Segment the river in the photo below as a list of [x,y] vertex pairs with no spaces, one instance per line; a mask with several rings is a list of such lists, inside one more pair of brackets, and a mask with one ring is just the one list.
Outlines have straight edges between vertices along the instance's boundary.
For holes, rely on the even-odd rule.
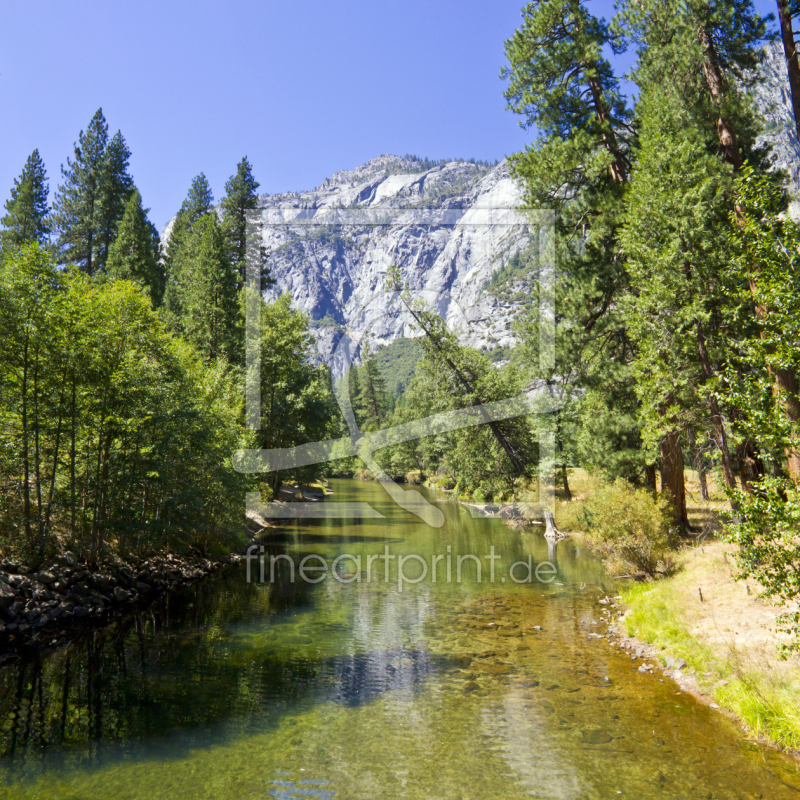
[[474,519],[465,507],[443,501],[445,526],[433,529],[393,504],[378,484],[336,480],[328,501],[369,502],[384,518],[303,520],[275,530],[260,561],[259,557],[173,595],[103,630],[0,670],[0,797],[53,799],[244,798],[489,800],[526,797],[566,800],[590,798],[799,798],[800,774],[794,761],[745,740],[733,722],[684,693],[671,681],[638,672],[638,663],[591,635],[601,630],[599,598],[616,590],[596,560],[567,540],[549,551],[540,529],[512,530],[496,519]]

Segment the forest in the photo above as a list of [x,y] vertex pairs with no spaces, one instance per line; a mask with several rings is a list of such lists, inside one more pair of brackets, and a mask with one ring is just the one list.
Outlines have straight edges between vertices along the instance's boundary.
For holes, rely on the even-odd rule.
[[[194,178],[174,222],[165,252],[128,169],[130,152],[120,131],[111,137],[101,109],[79,135],[50,207],[47,173],[37,150],[30,155],[4,207],[0,277],[0,529],[5,555],[33,565],[65,549],[94,564],[113,556],[143,555],[158,551],[220,553],[243,544],[242,498],[247,486],[230,464],[238,446],[286,446],[327,436],[335,419],[327,369],[309,363],[309,319],[291,308],[289,295],[268,305],[261,300],[264,404],[260,433],[244,431],[244,369],[245,227],[247,211],[255,207],[258,186],[247,158],[240,160],[217,207],[204,174]],[[262,287],[270,284],[267,268],[262,269]]]
[[[425,308],[414,311],[424,354],[399,402],[391,402],[369,352],[350,382],[357,413],[366,429],[513,395],[538,382],[558,392],[562,407],[545,422],[533,418],[447,434],[383,451],[383,465],[391,474],[436,473],[441,484],[476,502],[524,497],[535,479],[555,473],[562,499],[570,500],[569,472],[578,468],[600,480],[619,515],[635,518],[637,503],[650,521],[613,534],[608,508],[585,509],[579,524],[594,529],[597,540],[619,537],[620,546],[649,554],[632,558],[652,573],[664,570],[672,559],[650,559],[650,551],[703,531],[690,523],[686,497],[687,470],[692,470],[707,501],[710,475],[725,491],[730,509],[712,522],[738,549],[739,577],[757,579],[772,599],[794,602],[800,590],[797,526],[800,519],[800,400],[797,377],[800,366],[800,292],[798,288],[799,224],[787,211],[791,198],[784,175],[773,167],[769,146],[758,140],[765,127],[752,100],[765,45],[779,37],[748,0],[719,3],[648,0],[621,3],[612,22],[592,15],[591,4],[575,0],[528,3],[521,26],[506,44],[507,105],[535,135],[532,144],[509,158],[512,173],[524,185],[526,206],[557,211],[555,367],[542,371],[539,365],[540,318],[535,250],[517,254],[495,274],[488,289],[503,297],[521,299],[516,332],[519,343],[499,369],[487,354],[466,348]],[[778,2],[779,22],[796,120],[800,120],[800,76],[792,26],[800,10],[795,3]],[[539,461],[537,425],[556,430],[556,463]],[[606,55],[634,51],[637,60],[628,75],[617,74]],[[796,634],[800,616],[793,611],[783,621]]]
[[[671,537],[692,533],[686,502],[686,470],[693,470],[706,497],[708,476],[717,475],[730,503],[723,530],[740,548],[740,569],[782,600],[797,597],[800,458],[800,292],[797,287],[799,225],[789,214],[785,175],[774,169],[751,95],[765,44],[779,37],[748,0],[715,3],[679,0],[621,2],[613,21],[598,18],[582,0],[529,2],[521,26],[506,44],[505,97],[533,142],[509,158],[509,169],[525,189],[525,207],[557,212],[555,366],[539,367],[538,265],[535,250],[517,253],[487,288],[508,299],[525,295],[516,324],[517,346],[501,358],[463,346],[431,310],[413,302],[400,275],[390,271],[386,280],[414,320],[420,345],[396,344],[391,352],[367,343],[346,379],[360,430],[369,431],[469,405],[507,398],[537,383],[557,391],[561,409],[546,420],[524,417],[398,445],[379,454],[382,467],[393,476],[417,481],[428,477],[465,498],[494,501],[522,497],[546,474],[555,473],[563,499],[570,500],[570,470],[580,469],[663,510]],[[37,150],[32,151],[5,205],[0,244],[0,532],[5,550],[33,563],[64,547],[91,561],[162,549],[220,551],[241,545],[241,497],[255,485],[272,498],[283,480],[360,473],[359,463],[340,463],[305,473],[248,477],[236,474],[230,462],[236,449],[285,447],[340,436],[345,430],[329,370],[311,359],[314,326],[285,296],[261,306],[261,427],[255,432],[244,428],[244,310],[246,294],[272,285],[265,254],[259,288],[245,282],[246,215],[257,206],[257,184],[247,157],[239,162],[218,205],[202,172],[192,181],[164,248],[129,172],[130,151],[120,131],[111,136],[101,109],[77,138],[50,204],[47,172]],[[779,1],[779,23],[795,110],[800,108],[800,75],[791,31],[797,4]],[[557,440],[555,461],[540,458],[538,438],[545,424]],[[636,54],[631,72],[619,75],[609,57],[627,50]],[[412,157],[422,171],[441,162]]]

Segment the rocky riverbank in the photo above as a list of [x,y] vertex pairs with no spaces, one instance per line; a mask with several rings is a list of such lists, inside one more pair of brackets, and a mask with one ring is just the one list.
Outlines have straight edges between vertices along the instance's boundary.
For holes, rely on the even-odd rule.
[[165,554],[146,559],[109,563],[91,569],[68,552],[45,563],[36,570],[8,561],[0,562],[0,662],[7,660],[20,648],[55,643],[87,628],[102,626],[136,606],[150,602],[161,595],[197,581],[242,558],[234,554],[219,559]]

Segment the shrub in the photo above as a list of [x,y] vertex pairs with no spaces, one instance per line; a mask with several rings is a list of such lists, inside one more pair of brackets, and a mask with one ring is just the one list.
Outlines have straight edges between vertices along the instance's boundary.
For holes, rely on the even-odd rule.
[[675,568],[671,553],[677,541],[677,532],[672,521],[671,505],[668,497],[656,498],[648,490],[635,488],[621,478],[613,483],[602,485],[590,496],[583,508],[584,523],[588,542],[606,561],[609,569],[616,574],[643,574],[652,577],[659,573],[669,573]]

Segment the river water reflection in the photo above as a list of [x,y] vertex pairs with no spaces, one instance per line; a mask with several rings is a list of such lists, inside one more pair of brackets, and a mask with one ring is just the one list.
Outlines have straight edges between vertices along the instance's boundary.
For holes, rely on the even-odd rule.
[[[614,591],[597,562],[567,541],[550,554],[541,533],[511,530],[497,520],[472,519],[465,508],[444,502],[445,527],[433,530],[395,506],[376,484],[334,481],[335,500],[370,502],[385,519],[299,521],[276,531],[265,547],[265,557],[321,555],[330,564],[341,554],[339,580],[329,576],[314,584],[292,579],[288,559],[277,559],[275,580],[261,585],[256,561],[248,584],[244,564],[175,595],[97,634],[0,670],[0,796],[26,798],[410,798],[495,800],[501,798],[800,798],[800,776],[794,762],[745,741],[731,721],[680,693],[674,683],[638,673],[635,663],[590,634],[598,629],[598,594]],[[545,563],[550,555],[557,569],[547,582],[516,583],[507,572],[513,562]],[[473,559],[464,561],[460,582],[455,579],[456,557],[467,553],[482,559],[481,582]],[[439,575],[421,578],[421,560],[429,566],[438,553]],[[397,584],[397,561],[402,556],[417,555],[405,564],[406,584]],[[396,558],[372,561],[373,572],[366,581],[367,558],[389,552]],[[490,547],[499,557],[493,582],[488,579]],[[451,581],[446,580],[447,555],[452,556]]]

